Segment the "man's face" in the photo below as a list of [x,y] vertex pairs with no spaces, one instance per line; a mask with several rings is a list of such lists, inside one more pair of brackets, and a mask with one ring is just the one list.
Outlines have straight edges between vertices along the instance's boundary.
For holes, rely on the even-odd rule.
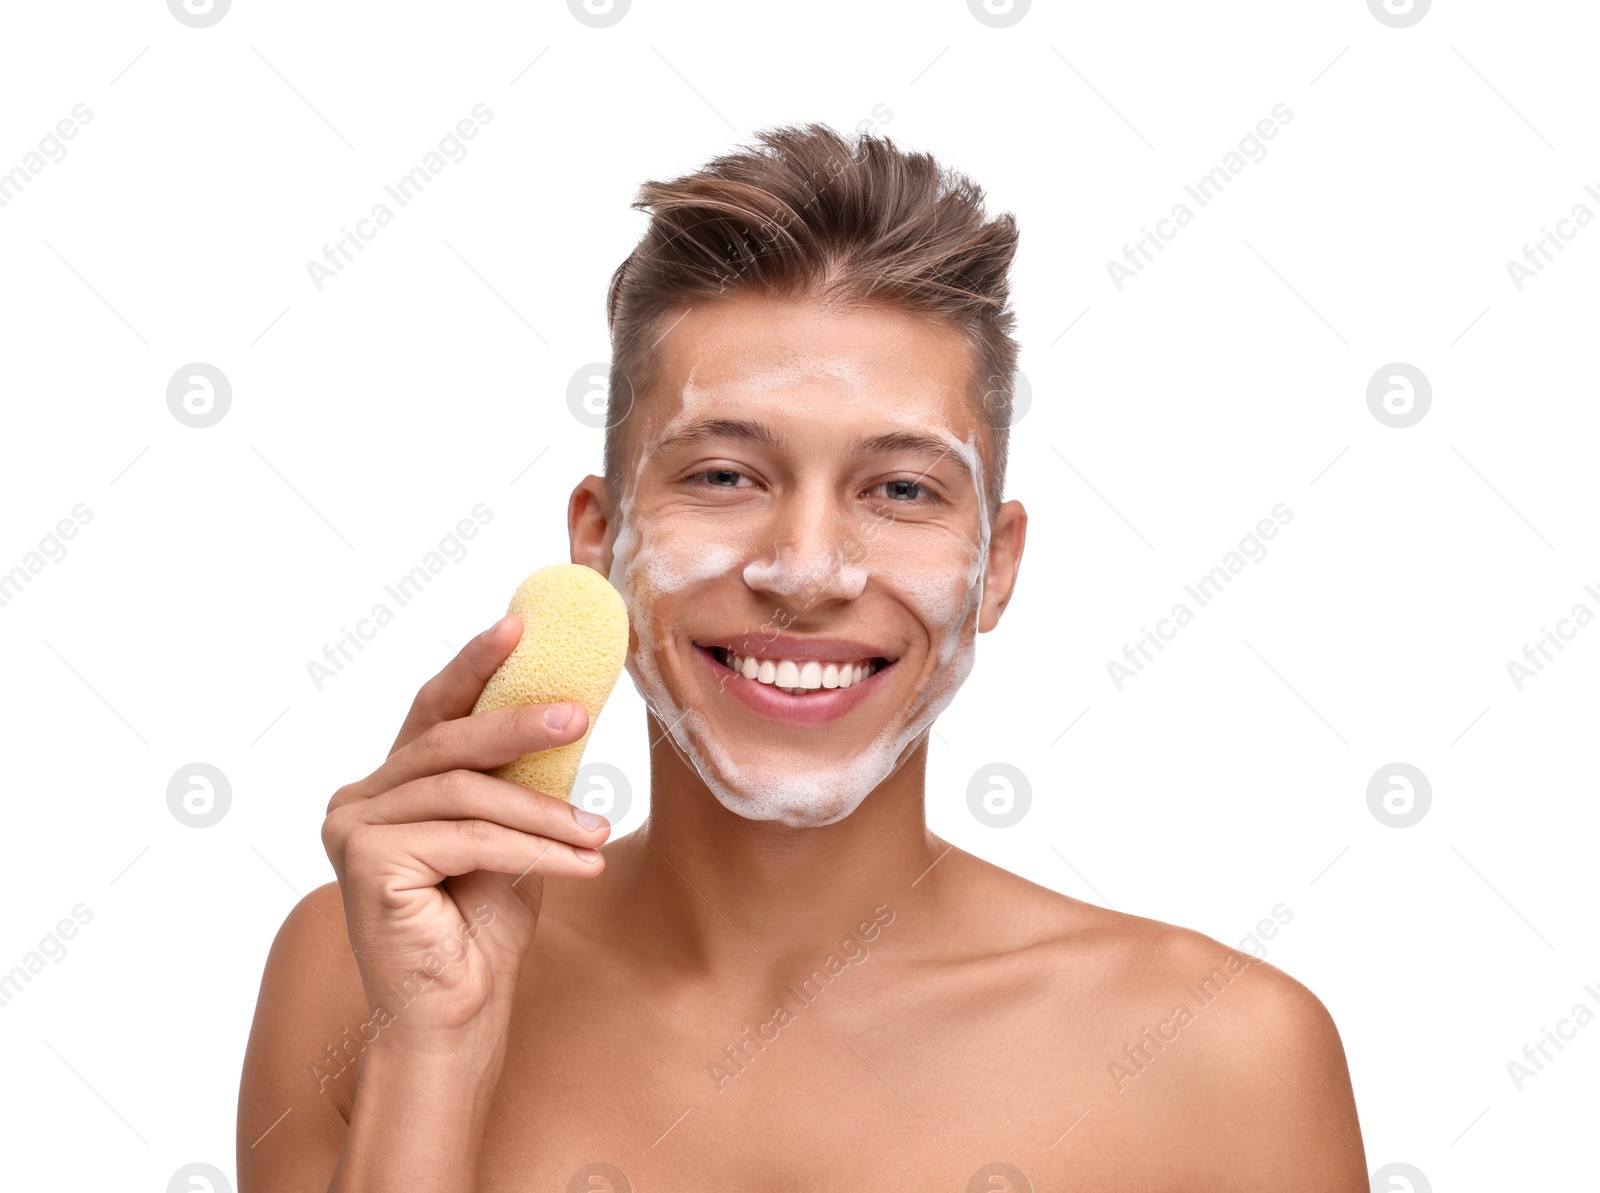
[[718,800],[743,817],[813,827],[847,816],[908,756],[971,670],[991,536],[983,488],[988,432],[968,396],[972,365],[962,338],[947,327],[892,308],[831,311],[817,304],[743,297],[691,307],[658,345],[659,383],[633,409],[626,429],[633,474],[622,478],[610,529],[610,581],[623,594],[638,641],[627,665],[642,695]]

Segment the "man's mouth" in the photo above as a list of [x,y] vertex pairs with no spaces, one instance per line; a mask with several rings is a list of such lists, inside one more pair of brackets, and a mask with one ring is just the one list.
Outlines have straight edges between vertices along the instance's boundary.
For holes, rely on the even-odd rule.
[[854,644],[796,643],[792,653],[784,653],[782,643],[775,643],[773,648],[759,654],[741,653],[728,646],[700,644],[721,666],[756,683],[770,686],[793,696],[854,687],[896,661],[883,654],[865,655],[855,653]]

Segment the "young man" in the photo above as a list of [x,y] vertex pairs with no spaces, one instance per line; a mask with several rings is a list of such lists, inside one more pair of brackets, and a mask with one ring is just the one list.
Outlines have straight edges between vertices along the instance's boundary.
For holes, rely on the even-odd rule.
[[1018,582],[1027,513],[1002,495],[1015,352],[1006,288],[1017,232],[1010,216],[986,219],[977,187],[877,137],[850,143],[814,124],[763,134],[762,145],[640,194],[653,223],[610,287],[613,362],[604,477],[585,476],[568,502],[571,559],[607,575],[630,609],[629,672],[648,706],[652,807],[644,826],[612,843],[603,819],[483,773],[522,754],[576,741],[588,723],[581,705],[468,715],[484,681],[520,638],[517,618],[500,620],[422,687],[386,761],[332,798],[322,836],[338,877],[291,911],[270,952],[246,1058],[237,1126],[241,1193],[295,1190],[1013,1190],[1365,1190],[1365,1159],[1341,1042],[1322,1003],[1288,976],[1197,933],[1075,901],[983,862],[928,833],[923,815],[929,729],[972,669],[976,634],[994,629]]

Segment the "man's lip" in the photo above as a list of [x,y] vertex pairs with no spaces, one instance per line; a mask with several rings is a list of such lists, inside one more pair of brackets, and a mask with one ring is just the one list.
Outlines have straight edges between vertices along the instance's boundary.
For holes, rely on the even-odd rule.
[[868,700],[880,689],[884,672],[896,664],[891,664],[848,688],[816,689],[803,695],[787,693],[775,686],[746,678],[737,672],[731,671],[718,661],[712,647],[696,645],[692,652],[719,685],[719,689],[749,712],[765,720],[792,727],[818,728],[834,724]]
[[731,638],[695,641],[695,645],[712,650],[719,648],[759,659],[829,662],[864,662],[878,657],[892,664],[900,657],[892,648],[844,638],[799,637],[790,635],[779,635],[768,638],[751,633]]

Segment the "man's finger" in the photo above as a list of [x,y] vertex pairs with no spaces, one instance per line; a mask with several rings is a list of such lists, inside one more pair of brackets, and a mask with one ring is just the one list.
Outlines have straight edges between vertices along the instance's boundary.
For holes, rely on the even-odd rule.
[[413,741],[437,723],[468,716],[488,679],[521,640],[522,621],[516,614],[507,614],[487,630],[472,638],[444,668],[421,687],[389,753]]
[[581,703],[569,700],[560,706],[570,710],[567,721],[558,728],[544,719],[545,711],[557,709],[557,705],[518,706],[437,723],[394,751],[371,775],[336,792],[328,810],[347,803],[373,798],[406,782],[454,770],[488,771],[524,755],[568,745],[582,737],[588,726],[587,711]]

